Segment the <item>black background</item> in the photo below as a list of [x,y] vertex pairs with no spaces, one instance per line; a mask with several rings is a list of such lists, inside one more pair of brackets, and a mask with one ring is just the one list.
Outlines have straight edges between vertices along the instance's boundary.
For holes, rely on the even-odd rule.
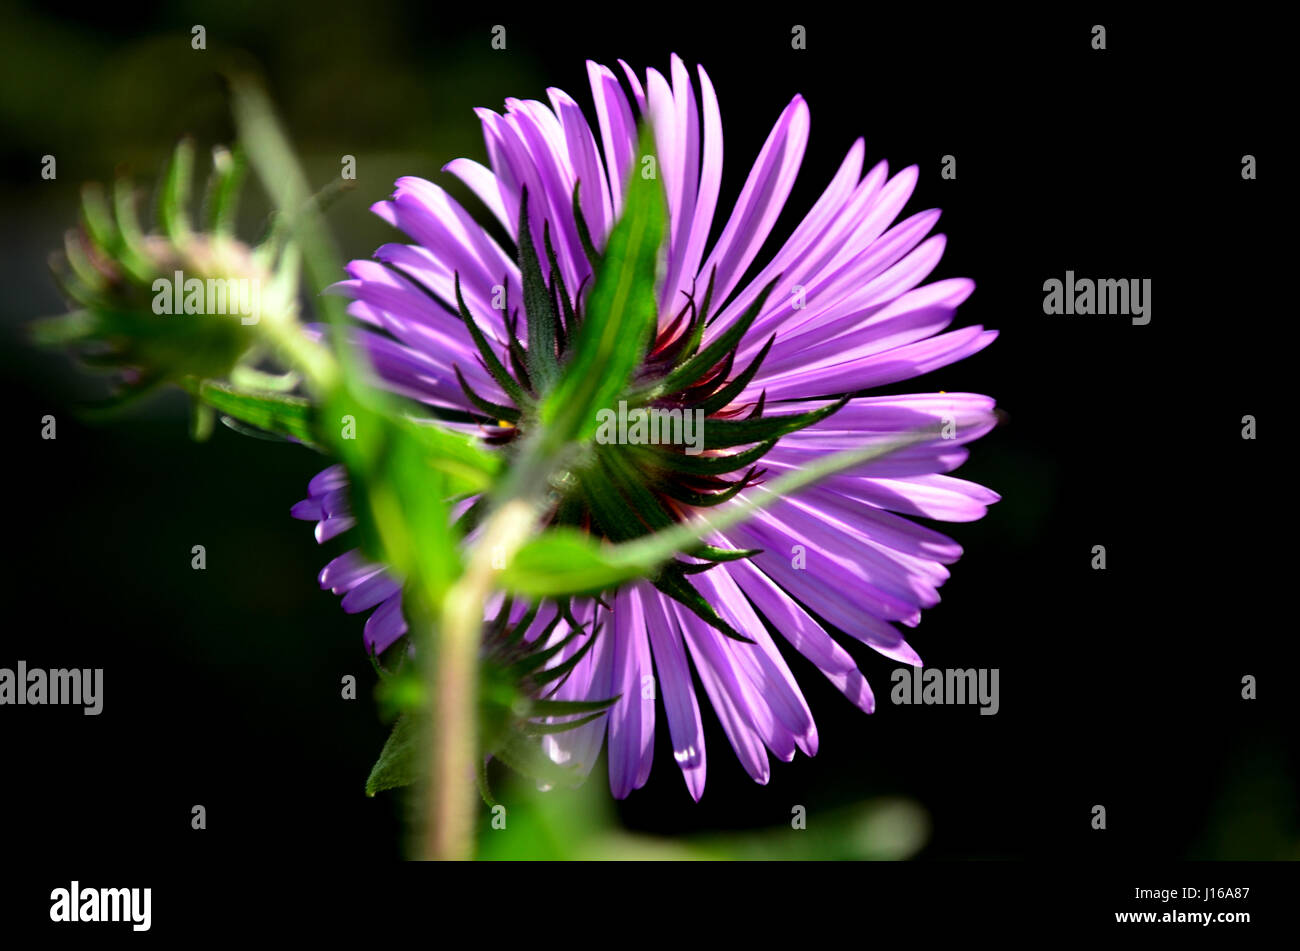
[[[957,319],[1001,330],[982,354],[893,390],[969,390],[994,395],[1007,418],[957,473],[1003,494],[984,521],[946,527],[967,552],[911,640],[929,666],[1001,668],[1001,712],[890,705],[890,661],[852,645],[881,702],[873,717],[861,715],[793,651],[787,653],[820,727],[820,755],[775,765],[766,788],[748,781],[711,713],[705,714],[711,763],[703,802],[689,800],[661,726],[651,781],[617,808],[628,828],[667,835],[782,825],[796,802],[815,812],[874,795],[909,795],[929,811],[934,831],[920,859],[1027,859],[1067,865],[1083,860],[1293,859],[1300,855],[1288,580],[1290,489],[1278,450],[1290,420],[1280,393],[1291,313],[1282,258],[1293,218],[1281,195],[1287,169],[1274,131],[1283,121],[1269,24],[1142,22],[1112,15],[953,18],[926,10],[892,20],[751,12],[724,22],[644,11],[447,23],[440,10],[373,5],[253,14],[143,6],[130,23],[107,11],[60,24],[105,51],[154,35],[186,44],[190,22],[208,23],[209,47],[242,46],[262,63],[291,130],[309,152],[372,155],[420,145],[430,94],[466,138],[403,172],[431,177],[455,153],[483,159],[475,118],[460,102],[499,108],[503,94],[541,98],[551,84],[590,104],[583,60],[666,69],[670,51],[707,67],[722,102],[727,167],[719,209],[728,208],[777,114],[796,92],[809,101],[813,131],[798,182],[774,235],[782,240],[824,187],[856,136],[865,136],[867,161],[922,167],[909,212],[941,206],[948,249],[934,277],[972,276],[978,288]],[[402,854],[400,798],[364,798],[360,786],[387,732],[370,700],[359,618],[345,616],[313,577],[341,543],[319,547],[287,511],[321,463],[305,450],[250,441],[220,428],[209,444],[188,442],[180,399],[107,423],[79,423],[73,408],[81,384],[64,361],[22,343],[19,322],[62,306],[39,262],[71,221],[78,182],[111,177],[112,166],[71,150],[51,191],[37,192],[41,144],[20,133],[5,144],[7,285],[4,393],[9,477],[2,666],[105,667],[105,713],[85,718],[77,708],[7,707],[1,711],[5,853],[102,865],[109,857],[184,867],[241,868],[269,859],[309,868],[319,858],[355,873]],[[1152,319],[1044,316],[1042,282],[1068,270],[1084,276],[1152,279]],[[123,150],[159,156],[181,131],[223,140],[218,84],[180,86],[203,106],[156,121],[144,144],[123,134]],[[352,55],[408,65],[413,84],[377,101]],[[430,73],[477,62],[479,86],[427,89]],[[356,218],[391,185],[364,177],[340,214]],[[387,229],[338,231],[349,256],[367,256]],[[490,55],[518,57],[524,88],[494,82]],[[287,34],[309,29],[318,62],[286,54]],[[60,21],[25,10],[7,40]],[[338,126],[309,124],[291,106],[307,97]],[[349,672],[363,685],[359,701],[341,701],[338,679]],[[489,29],[507,24],[510,52],[489,51]],[[808,28],[808,50],[790,49],[790,17]],[[1108,26],[1108,50],[1089,48],[1093,22]],[[190,830],[192,804],[207,806],[208,831]],[[1257,155],[1260,180],[1241,180],[1243,154]],[[1240,439],[1242,415],[1260,419],[1258,441]],[[207,546],[208,570],[190,570],[191,545]],[[58,416],[58,440],[40,440],[43,414]],[[1259,700],[1240,699],[1242,675],[1258,677]],[[1092,805],[1107,806],[1108,830],[1090,829]],[[957,180],[940,180],[942,155],[957,156]],[[1094,544],[1106,545],[1108,569],[1090,569]],[[76,116],[76,89],[49,108]]]

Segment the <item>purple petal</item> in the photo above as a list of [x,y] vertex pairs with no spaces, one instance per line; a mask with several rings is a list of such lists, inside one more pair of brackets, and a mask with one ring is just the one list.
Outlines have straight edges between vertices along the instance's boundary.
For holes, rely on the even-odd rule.
[[[706,276],[714,265],[718,267],[714,301],[725,301],[767,238],[789,195],[806,147],[809,127],[808,108],[802,97],[796,96],[786,108],[768,137],[748,177],[735,207],[720,238],[702,269]],[[730,323],[719,317],[719,330]]]
[[[622,214],[625,180],[633,163],[636,144],[635,124],[626,98],[615,76],[607,67],[588,61],[587,68],[603,146],[615,219]],[[593,240],[598,240],[598,247],[602,246],[607,234],[597,236],[593,231]]]
[[407,631],[407,625],[401,611],[401,596],[399,592],[381,604],[369,617],[364,627],[364,641],[368,649],[376,653],[382,653]]
[[653,651],[654,664],[658,674],[657,682],[662,695],[676,762],[680,767],[689,792],[697,802],[702,795],[705,784],[707,761],[700,711],[675,612],[658,591],[646,592],[643,602],[646,613],[646,626]]
[[615,595],[613,615],[613,688],[620,698],[609,711],[608,720],[610,786],[615,798],[624,798],[634,789],[643,785],[649,774],[653,751],[654,723],[654,693],[646,697],[641,678],[649,675],[651,666],[642,590],[643,584],[623,586]]
[[[746,560],[727,565],[727,570],[735,577],[741,588],[773,625],[791,644],[820,669],[827,678],[851,701],[866,713],[874,712],[875,705],[873,693],[850,655],[813,619],[771,579]],[[719,543],[731,544],[723,537]]]
[[383,566],[369,561],[363,557],[360,549],[353,549],[329,561],[320,573],[318,578],[321,589],[331,589],[336,595],[350,591],[367,578],[378,572],[383,570]]
[[721,637],[712,627],[685,608],[674,602],[669,606],[675,613],[702,684],[733,748],[745,769],[756,782],[765,785],[770,776],[770,766],[763,740],[758,731],[772,727],[772,716],[760,698],[750,696],[740,682],[724,647],[718,642]]

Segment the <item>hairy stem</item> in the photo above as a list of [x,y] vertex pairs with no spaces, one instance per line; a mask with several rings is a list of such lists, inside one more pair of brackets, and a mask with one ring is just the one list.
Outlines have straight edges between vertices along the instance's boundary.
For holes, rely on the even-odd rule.
[[430,753],[422,858],[465,860],[473,856],[474,780],[478,750],[477,723],[478,662],[485,603],[494,588],[497,572],[535,530],[538,514],[537,499],[531,495],[509,500],[490,515],[465,571],[448,592],[442,607],[427,670],[431,711],[428,742]]

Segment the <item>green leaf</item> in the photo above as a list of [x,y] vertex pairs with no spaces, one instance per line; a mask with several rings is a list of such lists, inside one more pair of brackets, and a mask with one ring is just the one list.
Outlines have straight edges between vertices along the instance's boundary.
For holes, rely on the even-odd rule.
[[535,597],[556,597],[572,594],[594,594],[628,579],[627,569],[611,557],[609,545],[598,541],[582,530],[562,526],[548,530],[521,548],[507,564],[498,579],[506,590]]
[[680,552],[690,552],[704,537],[746,520],[759,510],[829,476],[887,456],[902,449],[938,437],[938,429],[916,430],[883,444],[828,455],[767,485],[768,491],[741,498],[723,510],[699,514],[696,518],[629,542],[613,545],[600,541],[579,530],[563,527],[551,528],[520,548],[501,573],[500,581],[505,590],[528,597],[552,597],[599,592],[634,579],[654,575],[664,563]]
[[416,718],[402,715],[395,723],[392,731],[366,781],[365,793],[372,797],[378,792],[411,784],[418,778],[420,746],[423,733]]
[[[427,467],[448,477],[450,493],[458,496],[486,491],[493,483],[494,478],[503,468],[500,454],[484,449],[475,437],[449,430],[432,423],[403,421],[402,428],[410,430],[430,455],[424,463]],[[417,483],[411,487],[413,491],[421,491]]]
[[205,379],[192,386],[192,390],[199,400],[225,415],[269,433],[292,438],[312,448],[319,448],[320,441],[316,431],[316,411],[310,401],[297,397],[240,390],[231,385]]
[[492,754],[514,770],[531,779],[554,786],[575,786],[581,783],[582,776],[575,767],[558,765],[547,756],[537,739],[528,736],[517,730],[509,733],[501,746]]
[[761,553],[763,549],[725,549],[710,545],[699,545],[686,551],[687,554],[693,557],[714,562],[724,562],[741,560],[749,558]]
[[345,303],[340,296],[325,293],[326,288],[336,282],[343,271],[343,262],[318,206],[312,199],[305,176],[296,159],[283,128],[262,88],[248,75],[233,73],[228,76],[231,92],[231,104],[242,147],[278,212],[277,225],[298,249],[310,287],[316,293],[315,306],[323,313],[330,328],[345,379],[364,380],[366,369],[352,347],[347,346]]
[[[623,215],[612,231],[586,304],[586,312],[573,338],[572,354],[554,391],[542,406],[541,419],[551,447],[589,438],[597,429],[597,411],[612,406],[643,359],[658,321],[655,283],[659,250],[666,232],[667,214],[664,192],[658,178],[647,179],[638,174],[639,163],[633,164]],[[654,144],[649,127],[643,126],[640,142],[641,155],[651,153]]]
[[351,415],[356,437],[334,441],[351,476],[353,498],[365,501],[355,507],[365,540],[382,540],[382,557],[398,575],[418,586],[410,597],[425,599],[429,605],[438,605],[460,570],[460,556],[456,546],[458,533],[450,518],[450,500],[457,496],[486,489],[500,465],[500,459],[470,442],[471,437],[443,429],[437,425],[392,418],[371,408],[362,396],[345,393],[326,406],[321,416],[332,424]]

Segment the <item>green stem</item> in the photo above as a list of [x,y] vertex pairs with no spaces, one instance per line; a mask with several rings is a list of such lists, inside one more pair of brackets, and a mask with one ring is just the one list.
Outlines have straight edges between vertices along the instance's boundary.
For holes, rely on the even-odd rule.
[[428,664],[429,694],[431,704],[429,778],[425,812],[423,858],[456,860],[472,858],[476,763],[479,753],[476,710],[479,656],[485,602],[493,590],[498,569],[535,531],[538,512],[535,502],[518,497],[504,504],[489,518],[479,543],[474,547],[466,571],[449,590],[442,607],[440,623],[433,635],[436,645]]
[[262,337],[281,357],[286,365],[300,372],[309,388],[322,402],[337,390],[341,382],[340,368],[329,348],[308,337],[296,319],[276,314],[263,319],[259,328]]
[[428,745],[430,752],[422,857],[430,859],[466,859],[473,856],[472,829],[480,751],[477,734],[478,662],[486,600],[498,585],[498,576],[517,550],[535,534],[553,475],[569,455],[569,446],[558,453],[547,450],[540,439],[534,438],[525,445],[499,496],[501,500],[485,521],[483,532],[471,552],[467,568],[444,597],[427,672],[431,712]]

